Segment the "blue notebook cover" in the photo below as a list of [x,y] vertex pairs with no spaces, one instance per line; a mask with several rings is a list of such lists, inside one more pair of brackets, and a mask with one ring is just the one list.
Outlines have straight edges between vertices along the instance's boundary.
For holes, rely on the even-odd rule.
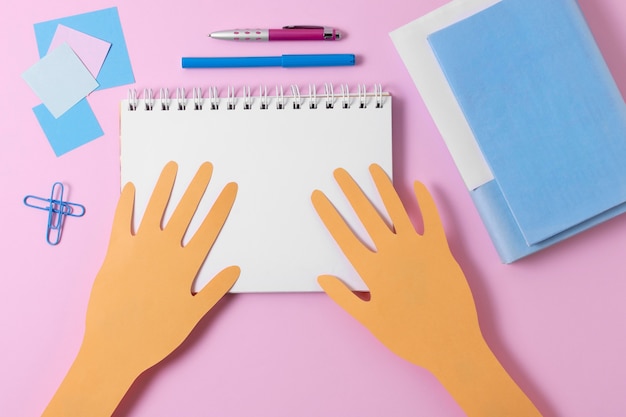
[[626,211],[626,106],[575,0],[504,0],[487,9],[429,36],[429,41],[495,179],[472,192],[472,197],[504,262],[511,262]]

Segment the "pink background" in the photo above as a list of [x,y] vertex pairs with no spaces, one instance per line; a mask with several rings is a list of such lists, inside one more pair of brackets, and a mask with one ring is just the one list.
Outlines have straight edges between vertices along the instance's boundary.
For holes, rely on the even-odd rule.
[[[504,365],[547,417],[620,416],[626,414],[626,301],[626,216],[620,217],[536,255],[509,266],[501,264],[435,126],[388,36],[390,31],[446,3],[442,0],[338,1],[334,0],[206,1],[196,0],[111,2],[70,0],[62,2],[2,2],[1,48],[0,159],[2,236],[0,240],[0,416],[39,416],[58,386],[79,348],[90,287],[103,259],[119,187],[118,101],[126,96],[127,86],[96,92],[89,99],[106,135],[57,159],[30,109],[40,103],[19,75],[38,60],[33,23],[118,5],[138,88],[181,87],[284,85],[333,82],[354,85],[379,83],[394,95],[394,141],[396,185],[413,216],[418,214],[409,189],[415,178],[427,183],[439,206],[452,249],[464,270],[475,296],[484,336]],[[179,350],[138,379],[116,412],[116,416],[397,416],[463,416],[463,412],[429,372],[397,358],[323,294],[232,294],[203,320]],[[268,55],[286,53],[335,53],[357,53],[358,66],[345,68],[295,69],[181,70],[180,57],[194,55]],[[579,0],[623,94],[626,90],[626,3],[620,0]],[[238,27],[277,27],[289,24],[321,24],[339,27],[348,36],[336,43],[235,44],[207,39],[208,31]],[[44,242],[45,214],[22,206],[25,194],[47,195],[54,180],[67,185],[70,199],[88,207],[84,218],[67,220],[61,245],[52,248]]]

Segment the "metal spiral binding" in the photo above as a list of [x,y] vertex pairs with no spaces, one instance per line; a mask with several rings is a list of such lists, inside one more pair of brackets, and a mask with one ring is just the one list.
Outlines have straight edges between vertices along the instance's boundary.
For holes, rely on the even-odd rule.
[[342,84],[341,87],[342,99],[341,97],[342,108],[346,109],[351,107],[350,106],[351,102],[350,97],[349,88],[347,84]]
[[145,110],[149,111],[153,111],[154,101],[153,96],[152,89],[145,89],[144,92],[144,104]]
[[129,89],[128,94],[128,106],[129,110],[133,111],[137,111],[138,99],[136,90],[133,89]]
[[325,83],[324,88],[325,88],[326,104],[326,109],[330,109],[334,107],[334,93],[333,86],[334,85]]
[[284,94],[282,85],[280,86],[276,86],[276,92],[275,94],[277,99],[276,106],[277,109],[284,109]]
[[309,84],[309,99],[310,97],[309,108],[312,109],[316,109],[317,107],[317,103],[316,88],[315,84]]
[[365,108],[367,107],[366,96],[366,89],[365,85],[359,83],[358,88],[358,98],[359,108]]
[[176,99],[178,107],[178,110],[185,110],[186,108],[185,92],[184,88],[177,88],[176,91]]
[[236,107],[236,99],[234,87],[228,85],[227,90],[227,109],[230,110],[234,110]]
[[382,87],[379,83],[374,86],[374,93],[376,104],[376,108],[382,108],[383,106],[383,96]]
[[244,106],[242,107],[247,110],[248,110],[252,108],[251,94],[249,86],[244,86],[243,89],[242,94]]
[[197,110],[202,110],[203,104],[202,90],[199,88],[193,88],[192,92],[192,96],[194,104],[194,109]]
[[293,108],[296,109],[300,109],[301,107],[302,99],[300,94],[299,87],[296,85],[291,85],[292,95],[294,97]]
[[209,95],[210,109],[213,110],[218,110],[219,108],[219,98],[217,90],[217,88],[213,86],[209,88]]
[[268,100],[267,91],[267,86],[266,86],[261,85],[259,90],[260,102],[260,108],[263,109],[267,109],[269,104]]
[[[275,96],[269,96],[267,86],[263,85],[259,86],[258,94],[254,94],[249,86],[244,86],[239,95],[233,86],[228,86],[226,90],[225,104],[227,110],[234,110],[240,105],[244,110],[253,109],[256,102],[260,110],[269,109],[272,101],[274,101],[276,109],[283,110],[290,103],[290,107],[297,110],[305,106],[308,100],[308,109],[317,109],[320,102],[325,109],[333,109],[337,103],[341,109],[350,109],[353,105],[358,108],[365,109],[371,104],[376,108],[382,108],[385,102],[384,97],[388,94],[383,92],[381,84],[375,84],[372,91],[368,92],[365,84],[358,84],[356,93],[351,93],[348,84],[340,84],[340,94],[335,96],[334,86],[330,83],[324,83],[324,93],[318,95],[315,84],[308,84],[308,95],[302,95],[299,86],[295,84],[290,85],[291,96],[285,96],[283,85],[275,85]],[[157,106],[162,111],[170,111],[173,99],[177,110],[187,110],[187,104],[192,105],[191,110],[201,111],[205,109],[212,110],[219,110],[222,99],[219,95],[217,87],[211,85],[204,93],[202,88],[196,87],[192,89],[192,96],[188,99],[184,88],[176,88],[175,98],[171,97],[168,88],[160,88]],[[128,110],[137,112],[139,105],[144,110],[153,112],[156,99],[151,88],[143,89],[143,97],[140,99],[135,89],[128,89]]]
[[169,90],[166,88],[161,88],[159,92],[159,101],[161,106],[161,110],[165,111],[170,109],[170,103]]

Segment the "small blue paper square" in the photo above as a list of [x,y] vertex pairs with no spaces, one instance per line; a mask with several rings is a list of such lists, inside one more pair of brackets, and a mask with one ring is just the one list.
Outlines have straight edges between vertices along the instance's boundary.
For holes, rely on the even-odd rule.
[[36,106],[33,110],[56,155],[60,156],[103,135],[104,133],[93,112],[87,100],[83,99],[57,119],[54,117],[43,104]]
[[98,87],[96,80],[72,50],[67,43],[63,43],[22,74],[22,76],[54,117],[58,118],[64,113]]
[[99,84],[98,90],[134,83],[135,81],[117,8],[113,7],[106,9],[57,19],[39,23],[34,25],[35,34],[40,57],[46,56],[59,24],[63,25],[110,43],[111,47],[102,67],[96,79]]

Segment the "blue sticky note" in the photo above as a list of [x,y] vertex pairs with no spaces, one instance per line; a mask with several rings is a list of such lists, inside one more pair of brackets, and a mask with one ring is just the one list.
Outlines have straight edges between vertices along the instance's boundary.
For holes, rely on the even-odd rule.
[[504,0],[487,9],[431,35],[429,41],[500,188],[506,202],[528,245],[536,244],[626,202],[626,106],[575,0]]
[[60,156],[103,135],[104,133],[93,112],[87,100],[83,99],[57,119],[54,117],[43,104],[36,106],[33,110],[56,155]]
[[67,43],[63,43],[48,54],[22,74],[23,78],[29,85],[56,119],[98,87],[96,80]]
[[117,8],[115,7],[57,19],[39,23],[34,25],[35,34],[40,57],[46,56],[59,24],[63,25],[110,43],[111,47],[102,67],[96,79],[99,84],[98,90],[134,83],[135,81]]

